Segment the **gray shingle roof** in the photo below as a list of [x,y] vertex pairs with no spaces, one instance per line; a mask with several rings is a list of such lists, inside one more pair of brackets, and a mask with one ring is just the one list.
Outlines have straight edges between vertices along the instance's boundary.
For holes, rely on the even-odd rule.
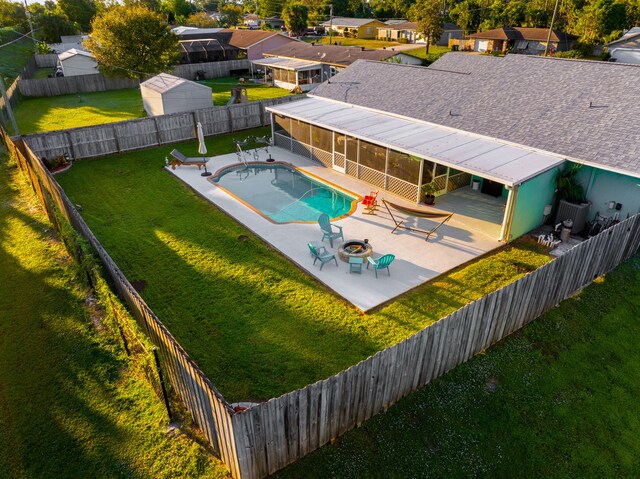
[[481,134],[560,154],[579,161],[640,176],[640,129],[636,121],[640,116],[640,66],[515,55],[500,58],[459,53],[448,53],[428,68],[359,60],[330,81],[316,88],[315,95]]
[[359,47],[352,47],[336,45],[311,44],[304,42],[291,42],[264,53],[265,56],[274,56],[301,59],[329,64],[340,65],[349,65],[360,59],[383,61],[399,53],[391,50],[363,50]]
[[140,85],[160,93],[165,93],[179,86],[188,84],[192,88],[205,88],[211,90],[209,87],[178,77],[165,73],[161,73],[141,83]]
[[376,22],[383,23],[373,18],[358,18],[338,17],[334,17],[331,21],[327,21],[320,24],[322,26],[329,26],[331,25],[335,27],[360,27],[372,22]]

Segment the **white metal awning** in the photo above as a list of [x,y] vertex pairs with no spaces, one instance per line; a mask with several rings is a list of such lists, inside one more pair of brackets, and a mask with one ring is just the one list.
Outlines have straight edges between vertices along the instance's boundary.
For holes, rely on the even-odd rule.
[[316,69],[320,68],[321,63],[317,62],[311,62],[303,60],[292,59],[277,57],[270,57],[251,61],[255,65],[265,66],[275,68],[297,71]]
[[426,122],[397,116],[319,97],[311,97],[300,101],[268,107],[267,111],[289,117],[355,137],[405,153],[434,161],[441,164],[511,186],[520,184],[564,162],[565,157],[508,142]]

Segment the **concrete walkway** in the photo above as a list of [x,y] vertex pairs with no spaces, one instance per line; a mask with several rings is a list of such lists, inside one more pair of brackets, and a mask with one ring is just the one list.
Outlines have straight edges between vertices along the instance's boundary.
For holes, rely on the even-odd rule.
[[[476,222],[467,226],[464,221],[465,217],[456,215],[425,243],[425,235],[404,230],[391,234],[394,225],[382,203],[376,216],[362,214],[363,207],[359,204],[356,212],[335,222],[344,228],[345,239],[369,239],[374,251],[373,258],[389,253],[397,256],[390,267],[390,277],[386,271],[380,272],[377,280],[373,271],[364,268],[361,274],[349,274],[349,265],[339,260],[337,268],[334,262],[327,263],[321,272],[318,261],[314,266],[306,242],[321,240],[322,235],[317,224],[274,224],[207,180],[195,166],[180,166],[176,170],[166,169],[205,198],[229,214],[273,247],[280,251],[292,261],[359,309],[367,311],[451,269],[501,245],[493,235],[481,230],[482,222]],[[361,196],[369,194],[373,186],[276,147],[271,147],[270,151],[275,159],[287,162]],[[239,162],[235,153],[211,158],[207,165],[209,171],[215,171],[224,166]],[[435,224],[427,220],[407,217],[407,223],[413,226],[431,229]],[[391,195],[380,192],[378,199],[388,197],[390,201],[412,207],[416,205]],[[325,240],[327,250],[335,253],[338,245],[334,242],[334,249]],[[266,159],[267,155],[261,151],[260,159]]]

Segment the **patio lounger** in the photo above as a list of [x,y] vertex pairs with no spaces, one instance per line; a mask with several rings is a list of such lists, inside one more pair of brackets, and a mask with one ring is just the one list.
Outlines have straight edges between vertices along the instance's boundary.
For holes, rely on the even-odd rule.
[[[417,209],[401,206],[387,201],[383,199],[383,202],[396,226],[391,233],[393,233],[399,228],[424,233],[427,235],[424,241],[428,241],[429,237],[441,226],[453,216],[453,213],[442,211],[423,209]],[[432,230],[424,230],[407,226],[403,224],[404,220],[397,220],[392,213],[392,208],[398,212],[411,216],[433,220],[441,220]]]
[[196,157],[187,157],[178,151],[179,150],[174,149],[170,154],[172,158],[170,162],[171,168],[175,170],[175,167],[179,165],[197,165],[199,170],[208,160],[208,158]]

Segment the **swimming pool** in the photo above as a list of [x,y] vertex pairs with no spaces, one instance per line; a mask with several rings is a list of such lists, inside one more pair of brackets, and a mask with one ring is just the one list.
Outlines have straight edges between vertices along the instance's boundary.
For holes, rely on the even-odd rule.
[[355,194],[328,184],[287,164],[279,163],[259,163],[246,165],[235,165],[219,171],[211,181],[274,223],[316,222],[320,214],[325,213],[333,219],[349,214],[355,210],[359,196]]

